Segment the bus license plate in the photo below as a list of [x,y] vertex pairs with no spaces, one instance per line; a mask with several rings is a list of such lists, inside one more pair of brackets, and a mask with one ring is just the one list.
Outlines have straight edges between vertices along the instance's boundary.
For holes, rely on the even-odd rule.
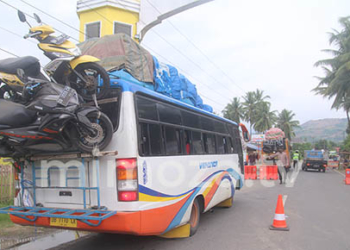
[[50,218],[50,226],[68,227],[72,228],[76,228],[77,226],[77,220],[75,219],[59,218]]

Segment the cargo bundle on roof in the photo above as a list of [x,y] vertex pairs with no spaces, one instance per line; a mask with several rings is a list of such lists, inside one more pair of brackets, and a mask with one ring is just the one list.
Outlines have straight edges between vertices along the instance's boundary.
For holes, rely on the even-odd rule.
[[211,106],[204,104],[202,99],[198,94],[195,85],[183,75],[173,66],[159,62],[157,58],[151,55],[148,51],[138,44],[128,36],[122,33],[105,36],[101,38],[93,38],[79,45],[83,54],[91,55],[101,59],[101,65],[109,70],[111,76],[117,77],[137,84],[165,95],[181,101],[193,106],[212,112],[213,110]]

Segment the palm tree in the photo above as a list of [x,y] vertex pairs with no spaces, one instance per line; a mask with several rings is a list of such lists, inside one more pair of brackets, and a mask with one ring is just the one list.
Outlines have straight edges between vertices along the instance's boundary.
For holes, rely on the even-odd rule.
[[225,108],[222,113],[223,113],[224,117],[231,120],[237,122],[235,123],[240,123],[241,119],[243,119],[243,108],[239,98],[235,97],[232,101],[231,103],[227,104]]
[[283,109],[279,114],[277,120],[277,127],[278,127],[284,131],[286,138],[289,138],[287,139],[291,140],[291,138],[295,136],[294,129],[295,128],[299,126],[299,121],[293,119],[295,115],[291,110],[289,110]]
[[339,22],[343,28],[340,32],[336,30],[330,33],[329,41],[330,45],[335,45],[338,49],[329,49],[324,51],[332,54],[333,58],[318,61],[314,66],[321,66],[325,72],[325,77],[317,77],[320,81],[318,85],[314,90],[317,94],[319,94],[329,98],[329,99],[334,98],[332,108],[337,109],[344,109],[348,118],[348,127],[350,127],[350,120],[349,116],[350,108],[349,100],[350,96],[350,17],[339,18]]
[[255,93],[251,91],[248,91],[244,97],[243,95],[244,102],[242,103],[243,107],[244,116],[244,120],[249,122],[250,126],[250,133],[251,135],[252,127],[255,121],[254,120],[256,104],[255,97]]
[[270,103],[266,102],[261,102],[257,107],[256,121],[254,125],[254,129],[259,132],[263,132],[271,128],[275,123],[277,119],[276,112],[277,111],[270,111]]
[[265,102],[265,99],[269,99],[271,97],[268,95],[264,96],[264,91],[262,90],[256,89],[255,93],[254,91],[254,96],[256,103]]

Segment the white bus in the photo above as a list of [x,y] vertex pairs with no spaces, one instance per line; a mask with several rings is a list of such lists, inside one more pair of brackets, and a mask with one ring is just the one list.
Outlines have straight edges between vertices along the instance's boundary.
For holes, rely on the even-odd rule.
[[195,233],[199,224],[200,214],[207,211],[215,206],[230,207],[236,190],[243,186],[243,160],[241,138],[238,125],[231,121],[165,96],[143,87],[121,80],[112,80],[111,95],[118,98],[116,102],[101,105],[104,112],[110,116],[115,126],[115,132],[106,154],[100,153],[99,158],[73,154],[75,159],[66,154],[55,157],[32,157],[32,162],[27,162],[22,166],[21,181],[22,191],[16,205],[0,210],[3,213],[10,213],[12,221],[19,224],[113,233],[124,233],[140,235],[161,235],[165,237],[188,237]]

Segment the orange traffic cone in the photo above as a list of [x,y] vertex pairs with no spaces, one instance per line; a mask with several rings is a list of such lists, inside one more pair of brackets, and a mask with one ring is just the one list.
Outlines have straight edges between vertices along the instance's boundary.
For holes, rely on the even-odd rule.
[[283,204],[282,195],[279,195],[278,197],[277,206],[275,212],[274,220],[272,225],[268,228],[270,228],[270,230],[274,230],[289,231],[289,227],[287,226],[285,217]]

